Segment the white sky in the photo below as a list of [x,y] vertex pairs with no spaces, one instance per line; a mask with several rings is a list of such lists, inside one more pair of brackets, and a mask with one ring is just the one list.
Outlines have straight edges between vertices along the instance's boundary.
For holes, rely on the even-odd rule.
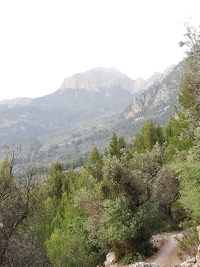
[[183,57],[183,50],[178,46],[178,42],[183,39],[184,28],[183,24],[192,16],[191,25],[196,26],[200,23],[199,15],[200,5],[199,0],[0,0],[0,100],[18,97],[38,97],[57,91],[65,78],[79,72],[83,72],[98,66],[107,67],[113,66],[133,79],[142,78],[147,79],[156,71],[162,72],[168,67],[179,62]]

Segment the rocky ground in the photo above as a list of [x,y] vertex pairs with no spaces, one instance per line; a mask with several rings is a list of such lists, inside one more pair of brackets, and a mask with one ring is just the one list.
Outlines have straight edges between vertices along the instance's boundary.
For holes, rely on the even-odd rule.
[[[155,255],[150,258],[147,259],[147,262],[153,262],[157,264],[161,267],[170,267],[175,266],[184,261],[182,260],[180,260],[178,256],[178,252],[180,252],[180,247],[179,249],[178,243],[175,238],[176,236],[177,235],[172,235],[168,237],[163,237],[163,239],[160,238],[160,245],[158,240],[158,251]],[[186,260],[187,258],[183,259]]]
[[[180,250],[176,237],[180,238],[182,234],[167,234],[167,236],[163,235],[157,235],[153,236],[151,241],[158,249],[157,253],[151,257],[146,260],[146,262],[139,262],[134,264],[130,264],[125,266],[120,265],[116,260],[115,256],[113,252],[108,253],[106,257],[105,267],[200,267],[200,245],[198,248],[196,256],[193,258],[188,257],[188,255],[183,256],[185,255],[182,254],[182,259],[180,260],[177,254],[181,251]],[[200,238],[200,225],[197,229]]]

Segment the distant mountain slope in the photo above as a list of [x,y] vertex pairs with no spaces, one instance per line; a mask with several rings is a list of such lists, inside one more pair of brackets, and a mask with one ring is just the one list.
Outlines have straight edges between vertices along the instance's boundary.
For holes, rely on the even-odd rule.
[[146,116],[157,117],[168,111],[171,111],[174,105],[178,105],[178,98],[177,93],[181,77],[184,70],[184,66],[183,61],[176,66],[174,66],[171,70],[161,77],[161,81],[157,80],[149,86],[147,90],[143,91],[140,95],[134,97],[132,104],[123,112],[122,116],[126,119],[132,118],[140,116]]
[[25,106],[29,104],[34,100],[30,98],[13,98],[15,99],[7,100],[8,99],[1,101],[0,102],[0,111],[5,109],[12,108],[20,107]]
[[41,162],[45,161],[48,162],[57,159],[65,160],[83,154],[87,154],[91,149],[95,145],[102,149],[107,145],[114,130],[118,135],[124,135],[129,141],[133,138],[134,134],[148,118],[152,117],[158,122],[166,123],[169,116],[169,112],[173,109],[173,104],[177,104],[177,96],[178,86],[183,69],[181,64],[170,67],[163,73],[155,73],[151,78],[146,81],[140,78],[136,80],[132,80],[125,75],[114,68],[96,68],[83,73],[76,74],[68,78],[64,79],[60,89],[51,94],[41,97],[32,99],[28,98],[18,98],[11,100],[0,101],[0,146],[6,145],[12,139],[27,143],[28,149]]
[[[8,101],[9,100],[0,101],[0,144],[10,138],[19,138],[38,137],[50,132],[59,131],[68,128],[77,123],[95,119],[100,116],[104,116],[104,118],[108,118],[122,112],[127,105],[130,104],[133,98],[132,94],[127,90],[128,86],[127,84],[131,84],[132,80],[125,75],[113,68],[110,69],[98,68],[82,74],[76,74],[69,79],[76,81],[72,84],[76,89],[70,88],[64,89],[63,86],[52,94],[33,99],[19,98]],[[96,89],[94,91],[94,84]]]
[[2,133],[6,133],[6,137],[10,134],[10,138],[18,136],[24,137],[33,136],[39,136],[50,131],[58,131],[70,126],[68,125],[76,123],[81,120],[85,121],[90,120],[101,114],[101,115],[111,111],[118,114],[118,111],[123,111],[124,107],[130,103],[132,99],[129,92],[119,87],[114,87],[102,92],[89,92],[79,89],[75,91],[72,89],[62,92],[57,91],[56,93],[40,98],[33,99],[30,103],[22,106],[18,105],[10,107],[10,105],[6,108],[0,105],[0,129],[2,138],[3,138]]

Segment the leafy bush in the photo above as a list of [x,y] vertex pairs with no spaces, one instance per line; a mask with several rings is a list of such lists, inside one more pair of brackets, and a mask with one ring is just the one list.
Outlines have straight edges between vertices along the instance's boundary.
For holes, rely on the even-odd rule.
[[120,262],[122,265],[136,263],[134,262],[139,262],[144,261],[145,257],[144,259],[144,256],[138,253],[134,254],[133,255],[131,254],[125,256]]

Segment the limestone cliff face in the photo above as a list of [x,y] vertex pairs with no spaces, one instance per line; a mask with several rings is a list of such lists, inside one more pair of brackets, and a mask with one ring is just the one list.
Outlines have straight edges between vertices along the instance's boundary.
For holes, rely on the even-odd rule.
[[90,92],[94,91],[99,92],[115,86],[121,86],[122,88],[131,92],[134,88],[135,81],[131,79],[127,76],[114,68],[115,67],[107,68],[98,67],[90,70],[83,73],[78,73],[70,77],[64,79],[60,89],[62,91],[70,88],[71,89],[83,89]]
[[142,93],[134,97],[132,104],[127,108],[123,114],[124,119],[134,118],[135,115],[141,112],[148,112],[151,116],[151,111],[157,108],[163,112],[170,106],[178,103],[178,89],[182,73],[183,73],[183,67],[181,63],[179,65],[168,68],[163,74],[159,73],[155,73],[149,80],[143,83],[144,88],[146,89],[141,92]]
[[117,86],[119,86],[133,94],[147,90],[152,84],[159,83],[173,70],[174,66],[169,68],[163,73],[156,72],[151,78],[146,80],[139,78],[136,80],[131,79],[126,75],[122,73],[113,67],[108,68],[98,67],[82,73],[78,73],[70,77],[64,79],[64,80],[59,90],[63,91],[68,89],[72,89],[76,90],[79,89],[83,89],[90,92],[98,92]]

